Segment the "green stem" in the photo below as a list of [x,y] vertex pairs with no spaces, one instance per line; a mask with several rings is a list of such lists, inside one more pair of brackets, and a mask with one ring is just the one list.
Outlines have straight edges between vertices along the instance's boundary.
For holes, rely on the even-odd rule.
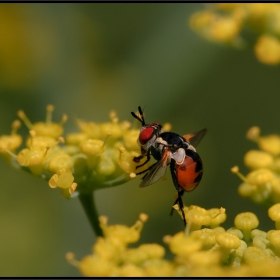
[[87,193],[79,193],[79,199],[81,203],[89,221],[94,232],[97,236],[104,237],[103,232],[99,224],[98,214],[95,203],[94,196],[94,191]]

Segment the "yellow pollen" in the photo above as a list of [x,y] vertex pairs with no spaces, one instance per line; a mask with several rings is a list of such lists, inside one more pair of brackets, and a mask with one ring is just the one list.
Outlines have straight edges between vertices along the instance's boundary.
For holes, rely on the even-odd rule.
[[144,213],[141,213],[139,216],[140,221],[142,222],[146,222],[148,218],[148,215]]
[[130,178],[134,179],[132,178],[136,178],[137,175],[135,175],[137,174],[132,172],[129,174]]
[[64,137],[60,136],[59,138],[58,136],[58,143],[65,143],[65,141]]

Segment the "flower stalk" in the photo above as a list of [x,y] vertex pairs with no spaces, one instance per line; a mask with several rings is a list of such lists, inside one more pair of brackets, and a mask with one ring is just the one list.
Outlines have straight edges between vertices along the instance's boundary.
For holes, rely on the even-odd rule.
[[86,193],[79,193],[79,201],[80,201],[85,212],[89,222],[96,236],[104,237],[103,232],[99,224],[99,215],[96,206],[95,199],[95,195],[94,197],[95,192],[93,190],[92,192]]

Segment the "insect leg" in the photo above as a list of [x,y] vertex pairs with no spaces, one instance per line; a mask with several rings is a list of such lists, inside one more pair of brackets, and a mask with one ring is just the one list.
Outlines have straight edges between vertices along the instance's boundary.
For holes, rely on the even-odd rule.
[[[181,191],[177,193],[177,197],[174,203],[172,204],[174,205],[178,203],[180,199],[179,196],[182,197],[184,193],[184,192],[182,189]],[[174,208],[172,207],[170,214],[172,217],[173,214]]]
[[181,211],[184,223],[185,228],[186,226],[187,223],[186,222],[185,214],[183,210],[184,209],[184,205],[182,200],[182,196],[183,192],[182,191],[178,193],[178,199],[179,207]]
[[153,164],[148,168],[143,171],[136,173],[136,175],[138,175],[146,172],[152,168],[156,163]]
[[[184,195],[184,190],[181,189],[178,183],[175,171],[175,160],[173,159],[171,159],[170,168],[171,173],[173,182],[178,196],[174,204],[173,204],[174,206],[177,202],[179,204],[179,208],[182,214],[183,219],[184,223],[185,227],[186,225],[186,223],[185,214],[183,210],[184,209],[184,205],[182,199],[183,193]],[[173,213],[174,208],[172,207],[170,215],[174,214]]]
[[[149,148],[146,155],[147,159],[146,160],[143,164],[136,166],[136,169],[143,166],[149,161],[150,161],[151,157],[150,154],[151,156],[151,149]],[[133,160],[137,162],[137,160],[140,158],[141,159],[145,156],[139,156],[139,157],[135,157]]]
[[[177,198],[173,204],[173,205],[177,204],[179,199],[178,200],[178,195],[177,193]],[[172,207],[171,209],[170,216],[174,215],[173,214],[174,208]]]
[[141,155],[137,157],[135,157],[134,156],[133,161],[138,163],[145,155]]
[[181,191],[182,191],[182,190],[178,183],[175,171],[175,163],[176,163],[174,159],[171,159],[170,165],[170,169],[172,178],[174,185],[175,188],[178,193]]

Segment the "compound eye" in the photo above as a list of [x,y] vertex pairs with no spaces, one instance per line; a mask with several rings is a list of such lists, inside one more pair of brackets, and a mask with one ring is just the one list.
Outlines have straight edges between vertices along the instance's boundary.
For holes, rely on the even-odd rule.
[[141,132],[139,136],[139,140],[140,144],[144,145],[145,144],[151,139],[154,133],[154,128],[150,127],[146,128]]

